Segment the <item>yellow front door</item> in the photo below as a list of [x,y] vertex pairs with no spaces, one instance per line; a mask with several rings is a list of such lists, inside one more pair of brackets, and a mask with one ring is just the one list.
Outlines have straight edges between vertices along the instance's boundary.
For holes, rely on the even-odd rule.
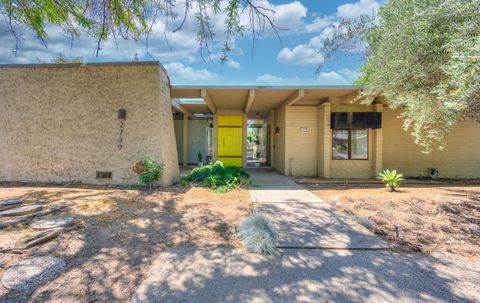
[[243,121],[242,116],[218,116],[218,160],[222,161],[225,166],[242,166],[242,133]]

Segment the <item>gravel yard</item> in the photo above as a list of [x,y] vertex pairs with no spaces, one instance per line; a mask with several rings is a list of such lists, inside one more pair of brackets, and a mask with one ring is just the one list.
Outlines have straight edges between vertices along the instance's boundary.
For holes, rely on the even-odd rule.
[[473,182],[449,182],[445,183],[407,182],[395,192],[390,192],[381,185],[370,182],[364,183],[326,182],[319,180],[311,179],[298,181],[315,194],[327,202],[348,213],[370,219],[375,223],[375,232],[386,238],[392,243],[397,244],[400,249],[408,251],[437,252],[449,252],[466,256],[480,256],[480,184]]
[[[231,191],[225,194],[216,194],[202,188],[171,187],[152,191],[93,187],[40,187],[12,186],[7,184],[0,187],[0,200],[17,198],[23,200],[26,205],[35,203],[45,206],[68,206],[54,215],[74,217],[75,223],[71,229],[47,243],[25,250],[21,253],[0,253],[0,277],[12,264],[37,256],[52,256],[62,258],[66,263],[66,270],[57,278],[28,291],[13,291],[0,286],[0,302],[99,302],[128,301],[138,284],[142,281],[152,261],[157,255],[168,247],[185,246],[224,246],[229,247],[238,245],[232,236],[237,225],[241,219],[249,214],[251,207],[248,191],[244,189]],[[26,224],[21,224],[16,226],[0,229],[0,247],[6,247],[38,233]]]

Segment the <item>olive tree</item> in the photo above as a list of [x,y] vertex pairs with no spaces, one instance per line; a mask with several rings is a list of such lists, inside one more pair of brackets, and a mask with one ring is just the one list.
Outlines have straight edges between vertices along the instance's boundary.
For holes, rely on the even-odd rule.
[[349,53],[358,51],[358,45],[364,45],[364,64],[362,68],[363,75],[356,83],[367,86],[364,94],[372,96],[384,95],[390,107],[403,109],[404,127],[412,131],[417,143],[423,146],[425,152],[430,152],[435,143],[444,148],[446,136],[458,122],[467,119],[480,120],[480,0],[390,0],[379,9],[378,14],[354,19],[346,19],[341,21],[334,36],[324,42],[323,51],[329,59],[340,53]]

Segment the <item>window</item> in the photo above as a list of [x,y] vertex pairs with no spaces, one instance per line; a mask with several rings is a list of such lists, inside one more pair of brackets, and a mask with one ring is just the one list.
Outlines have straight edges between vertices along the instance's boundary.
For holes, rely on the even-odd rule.
[[359,129],[343,130],[333,130],[332,149],[333,147],[332,155],[333,160],[368,160],[368,129]]

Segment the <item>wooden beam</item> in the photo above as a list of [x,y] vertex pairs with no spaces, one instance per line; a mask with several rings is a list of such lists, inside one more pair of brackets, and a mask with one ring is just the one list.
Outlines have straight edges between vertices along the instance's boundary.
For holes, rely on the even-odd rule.
[[285,106],[290,106],[301,100],[304,97],[305,93],[304,89],[300,89],[296,91],[285,100],[282,104],[282,106],[287,107]]
[[201,96],[204,100],[212,113],[215,114],[217,110],[215,105],[212,99],[209,95],[206,89],[202,89],[201,92]]
[[255,99],[255,94],[256,96],[255,90],[251,89],[250,88],[248,95],[245,105],[244,110],[244,114],[248,114],[252,106]]
[[188,116],[193,119],[195,118],[192,113],[185,108],[185,107],[173,100],[172,101],[171,103],[174,108],[183,114],[187,115]]

